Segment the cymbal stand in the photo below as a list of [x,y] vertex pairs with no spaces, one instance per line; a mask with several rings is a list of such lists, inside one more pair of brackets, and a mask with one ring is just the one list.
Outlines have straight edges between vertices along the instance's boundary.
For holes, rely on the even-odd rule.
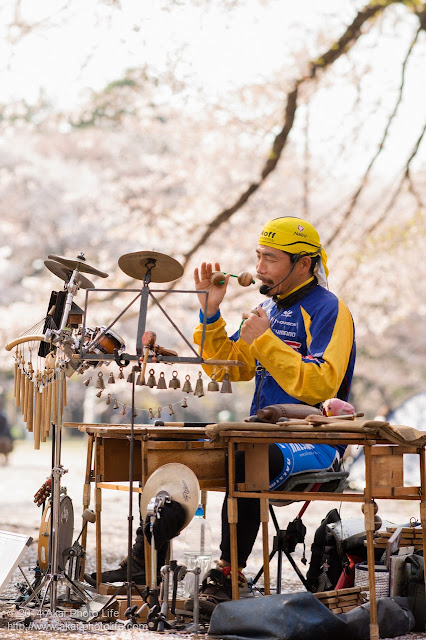
[[[155,280],[155,269],[158,261],[153,257],[148,257],[143,266],[145,270],[142,288],[138,290],[127,290],[128,293],[134,292],[138,294],[116,318],[98,335],[88,345],[84,345],[84,339],[89,302],[89,295],[90,289],[86,289],[86,298],[83,321],[82,337],[80,345],[79,362],[104,361],[115,360],[118,366],[126,366],[132,361],[136,361],[137,365],[132,368],[132,392],[130,434],[128,438],[129,442],[129,489],[128,534],[127,581],[122,585],[112,597],[113,598],[120,592],[123,587],[127,587],[127,610],[125,614],[128,619],[126,626],[137,624],[136,607],[131,606],[132,586],[138,587],[132,580],[133,522],[134,445],[135,441],[134,428],[135,406],[135,373],[141,369],[143,346],[143,335],[145,331],[149,298],[151,297],[168,321],[182,338],[194,355],[182,357],[162,355],[155,358],[148,356],[148,362],[185,363],[202,364],[204,360],[202,354],[206,330],[208,292],[203,290],[205,296],[203,330],[199,354],[179,329],[153,294],[154,290],[150,290],[150,283]],[[96,345],[107,331],[113,326],[136,301],[140,297],[136,344],[136,354],[123,353],[115,349],[113,354],[102,354],[90,352]],[[151,580],[148,598],[157,616],[159,611],[156,569],[157,562],[156,551],[152,543],[151,548]],[[236,361],[210,360],[209,364],[241,365]],[[97,289],[98,294],[105,291],[112,292],[121,292],[121,289]],[[175,290],[175,293],[201,293],[196,291],[181,291]],[[97,575],[101,574],[101,567],[97,565]],[[146,601],[142,608],[149,606]]]

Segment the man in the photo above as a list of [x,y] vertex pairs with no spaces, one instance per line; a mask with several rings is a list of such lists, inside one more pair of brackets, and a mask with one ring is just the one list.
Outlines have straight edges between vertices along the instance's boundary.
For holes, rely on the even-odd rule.
[[[266,406],[276,404],[302,403],[316,407],[329,398],[338,397],[344,400],[348,397],[355,359],[355,345],[353,320],[345,304],[326,289],[327,257],[314,227],[304,220],[293,217],[282,217],[269,221],[262,230],[257,249],[256,273],[262,284],[259,292],[268,298],[252,312],[243,314],[244,321],[236,334],[228,337],[219,308],[227,292],[228,274],[223,285],[211,284],[212,271],[220,271],[220,264],[204,263],[193,272],[202,310],[206,299],[202,291],[208,291],[206,330],[203,356],[207,358],[241,360],[244,367],[230,367],[228,371],[231,380],[236,381],[255,379],[255,391],[251,408],[252,415]],[[270,489],[277,489],[291,474],[336,468],[344,451],[343,446],[287,444],[278,443],[270,446]],[[222,513],[221,561],[218,570],[211,571],[200,595],[200,610],[209,614],[219,602],[231,598],[229,574],[230,560],[230,540],[227,516],[227,501],[225,497]],[[260,523],[259,500],[238,499],[238,519],[237,532],[239,569],[244,568],[255,541]],[[194,332],[194,343],[201,344],[203,315],[200,311],[200,324]],[[206,372],[220,380],[226,372],[205,366]],[[237,475],[243,472],[241,462],[237,467]],[[190,600],[186,605],[189,610],[193,604]]]

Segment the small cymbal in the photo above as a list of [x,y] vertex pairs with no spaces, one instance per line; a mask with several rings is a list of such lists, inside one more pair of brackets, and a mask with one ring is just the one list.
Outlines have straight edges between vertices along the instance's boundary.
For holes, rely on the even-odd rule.
[[151,281],[158,283],[174,281],[182,276],[184,270],[181,264],[173,258],[167,255],[152,251],[139,251],[121,256],[117,262],[122,271],[134,279],[143,280],[149,268],[151,271]]
[[[54,274],[66,282],[70,280],[73,270],[64,266],[61,264],[52,260],[47,260],[43,262],[47,268]],[[83,289],[95,288],[94,284],[87,278],[80,273],[78,273],[76,277],[76,283]]]
[[184,507],[186,514],[184,528],[188,525],[194,516],[200,500],[200,489],[197,477],[193,471],[188,467],[180,463],[167,463],[154,471],[149,477],[143,489],[140,502],[140,513],[145,523],[146,520],[147,508],[151,498],[155,497],[161,489],[168,492],[172,500],[179,502]]
[[49,254],[48,258],[57,262],[72,270],[78,269],[80,272],[89,273],[104,278],[108,277],[108,274],[97,269],[93,267],[86,263],[82,252],[76,259],[67,258],[67,257]]

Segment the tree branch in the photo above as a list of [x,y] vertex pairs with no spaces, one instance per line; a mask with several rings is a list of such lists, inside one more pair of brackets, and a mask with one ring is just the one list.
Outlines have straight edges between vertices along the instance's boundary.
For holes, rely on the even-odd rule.
[[410,45],[402,66],[401,80],[397,99],[393,110],[390,115],[377,149],[370,161],[362,177],[358,188],[352,197],[348,207],[341,218],[339,224],[330,237],[325,240],[325,244],[329,246],[338,239],[344,228],[347,228],[347,222],[354,210],[360,196],[367,184],[369,175],[374,165],[384,148],[385,143],[387,139],[391,125],[396,115],[402,100],[405,83],[405,73],[407,64],[422,28],[420,25]]
[[294,123],[297,106],[298,92],[301,85],[306,82],[315,78],[319,71],[325,70],[350,49],[357,41],[365,24],[392,4],[401,4],[405,0],[372,0],[361,10],[357,14],[352,22],[346,29],[342,36],[320,57],[310,63],[308,74],[294,82],[294,87],[287,95],[287,99],[283,125],[281,130],[275,138],[269,155],[261,172],[261,179],[251,184],[241,195],[232,206],[223,210],[210,221],[201,236],[184,256],[183,263],[184,269],[191,258],[219,227],[230,219],[238,210],[244,206],[249,199],[259,188],[268,176],[276,167],[283,151]]

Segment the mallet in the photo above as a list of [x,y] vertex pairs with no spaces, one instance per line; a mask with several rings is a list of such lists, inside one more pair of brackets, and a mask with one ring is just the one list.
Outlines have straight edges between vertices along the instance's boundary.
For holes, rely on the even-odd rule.
[[[250,286],[251,284],[255,284],[253,277],[249,272],[244,271],[237,275],[230,274],[231,277],[237,278],[239,284],[244,287]],[[211,283],[214,285],[220,285],[224,284],[226,272],[213,272],[211,279]]]
[[156,338],[156,333],[152,331],[145,331],[142,337],[142,344],[144,348],[144,357],[142,363],[141,380],[144,380],[145,372],[148,360],[150,348],[153,348],[155,346]]

